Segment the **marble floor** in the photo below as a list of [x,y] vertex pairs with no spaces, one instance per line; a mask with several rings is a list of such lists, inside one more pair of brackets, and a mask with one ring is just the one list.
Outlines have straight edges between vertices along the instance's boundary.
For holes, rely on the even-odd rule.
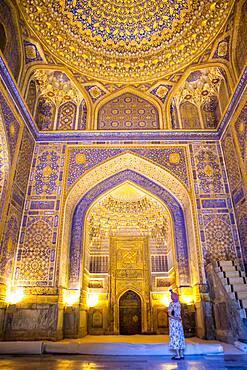
[[178,369],[183,370],[216,370],[220,369],[239,370],[247,370],[247,355],[241,355],[209,356],[191,356],[184,359],[186,360],[174,361],[167,357],[157,356],[84,356],[78,355],[74,356],[62,355],[16,356],[0,356],[0,370],[85,370],[168,370]]

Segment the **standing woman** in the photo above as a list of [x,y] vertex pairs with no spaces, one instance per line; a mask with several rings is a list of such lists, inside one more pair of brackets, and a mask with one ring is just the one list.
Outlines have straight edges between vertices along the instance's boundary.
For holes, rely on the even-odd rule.
[[184,357],[183,353],[185,348],[185,340],[183,327],[182,323],[181,312],[181,305],[179,301],[178,295],[170,290],[171,292],[171,298],[172,302],[170,303],[168,308],[169,326],[169,348],[176,351],[176,355],[171,359],[183,359]]

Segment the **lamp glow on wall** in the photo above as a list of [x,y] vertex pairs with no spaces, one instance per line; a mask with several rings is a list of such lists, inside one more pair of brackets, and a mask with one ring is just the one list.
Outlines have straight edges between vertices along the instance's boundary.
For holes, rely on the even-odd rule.
[[170,294],[171,293],[166,293],[160,298],[160,302],[165,306],[168,307],[171,301]]
[[88,293],[87,299],[87,303],[88,307],[95,307],[99,302],[99,295],[95,293]]
[[181,302],[186,304],[189,305],[193,303],[194,299],[192,295],[182,295],[181,298]]
[[5,302],[9,304],[16,304],[23,300],[24,296],[24,288],[22,287],[9,286],[6,291],[6,293]]
[[80,293],[79,290],[65,290],[63,293],[63,301],[66,306],[73,306],[73,305],[78,303],[80,297]]

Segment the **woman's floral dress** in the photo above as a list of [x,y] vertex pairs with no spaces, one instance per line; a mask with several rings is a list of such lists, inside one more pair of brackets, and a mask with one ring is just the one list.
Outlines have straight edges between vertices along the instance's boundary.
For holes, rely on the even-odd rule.
[[185,343],[184,332],[181,320],[174,319],[177,318],[181,318],[181,305],[179,301],[177,302],[171,302],[168,308],[169,320],[169,348],[175,350],[181,350],[185,348]]

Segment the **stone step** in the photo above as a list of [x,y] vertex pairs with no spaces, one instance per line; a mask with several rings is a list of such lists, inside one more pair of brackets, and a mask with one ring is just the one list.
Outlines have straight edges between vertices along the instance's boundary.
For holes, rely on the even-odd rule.
[[229,277],[228,279],[231,285],[232,283],[232,285],[239,284],[246,284],[245,281],[246,280],[242,277]]
[[247,290],[244,292],[238,292],[237,294],[237,298],[240,300],[246,300],[247,302]]
[[[45,344],[44,352],[48,354],[68,354],[95,355],[114,356],[118,355],[127,356],[149,355],[156,356],[154,355],[163,356],[170,356],[171,354],[168,343],[139,343],[117,342],[115,341],[103,342],[99,339],[95,339],[95,343],[89,342],[78,342],[74,341],[58,342],[51,342],[47,341]],[[186,343],[185,355],[215,355],[224,354],[223,346],[219,342],[213,343],[208,343],[205,341],[200,341],[199,343],[195,342],[196,343],[190,342]],[[119,367],[115,367],[115,369],[119,369]],[[131,367],[136,369],[138,367]],[[176,368],[173,365],[172,368]]]
[[228,272],[232,272],[237,271],[236,266],[227,266],[225,267],[220,267],[220,270],[226,272],[227,273]]
[[234,271],[221,271],[217,272],[217,273],[220,278],[229,277],[240,277],[241,275],[238,270],[237,272],[236,270]]
[[[233,284],[232,287],[235,292],[247,292],[247,284],[240,283],[242,284]],[[231,289],[230,290],[231,292]]]
[[241,269],[239,265],[235,263],[235,264],[231,261],[219,261],[216,267],[216,272],[218,268],[221,271],[241,271],[243,277],[245,274]]
[[238,268],[234,265],[230,265],[225,267],[217,266],[216,265],[215,270],[218,274],[218,272],[231,272],[240,271],[240,268]]
[[[221,277],[221,279],[222,283],[227,291],[227,292],[236,291],[246,291],[247,289],[247,282],[246,280],[244,281],[243,277],[237,277],[225,278]],[[230,288],[227,288],[228,287]]]
[[234,264],[232,260],[228,260],[230,261],[218,261],[218,265],[222,267],[229,266],[233,266]]
[[234,270],[236,271],[226,271],[224,272],[225,276],[230,278],[231,277],[244,277],[240,271]]

